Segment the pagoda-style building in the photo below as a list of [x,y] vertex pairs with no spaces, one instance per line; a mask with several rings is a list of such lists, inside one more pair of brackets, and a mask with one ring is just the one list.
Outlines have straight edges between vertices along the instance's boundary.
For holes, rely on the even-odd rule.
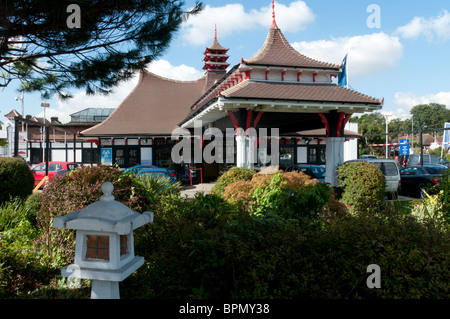
[[219,71],[225,72],[229,65],[230,64],[226,62],[229,56],[226,54],[229,49],[223,47],[218,43],[217,38],[217,29],[215,26],[215,33],[214,42],[208,47],[206,49],[204,53],[205,57],[203,60],[205,64],[203,69],[207,71]]
[[[273,9],[273,20],[262,48],[256,55],[250,58],[242,58],[240,63],[229,68],[227,50],[218,43],[216,31],[213,44],[204,51],[204,76],[196,81],[177,81],[163,78],[142,69],[138,85],[109,117],[102,123],[82,132],[83,136],[100,138],[100,147],[112,148],[113,152],[113,162],[125,167],[140,163],[152,163],[156,165],[177,167],[172,164],[170,151],[176,141],[171,140],[171,134],[176,127],[193,132],[197,122],[201,122],[203,133],[215,127],[223,132],[231,128],[235,129],[235,165],[242,167],[252,167],[261,165],[259,158],[255,164],[251,146],[261,138],[239,133],[239,129],[246,131],[251,128],[257,130],[265,128],[269,134],[275,127],[280,135],[276,137],[279,153],[279,167],[297,164],[318,164],[326,166],[327,173],[326,181],[336,186],[336,168],[343,160],[344,141],[354,136],[343,129],[352,114],[379,110],[382,106],[382,101],[338,85],[334,80],[342,70],[340,66],[315,60],[300,53],[291,46],[277,25]],[[207,164],[203,162],[199,166],[203,168],[205,177],[215,178],[223,167],[219,164]],[[316,133],[305,137],[304,131]],[[207,144],[200,136],[203,147]],[[271,143],[266,144],[269,154]]]

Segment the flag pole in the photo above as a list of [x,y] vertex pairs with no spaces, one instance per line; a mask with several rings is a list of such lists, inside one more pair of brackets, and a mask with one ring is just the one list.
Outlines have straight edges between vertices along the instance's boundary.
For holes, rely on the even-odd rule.
[[348,90],[349,84],[348,69],[348,54],[347,52],[346,67],[346,76],[347,82],[346,80],[347,84],[346,87]]

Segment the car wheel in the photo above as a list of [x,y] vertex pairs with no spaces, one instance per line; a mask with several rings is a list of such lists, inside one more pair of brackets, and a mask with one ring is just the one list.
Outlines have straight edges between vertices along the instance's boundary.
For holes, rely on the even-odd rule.
[[385,195],[387,195],[387,199],[390,200],[397,200],[398,198],[398,192],[390,192]]
[[428,189],[421,188],[420,191],[420,197],[421,199],[425,199],[428,198],[427,194],[429,194]]

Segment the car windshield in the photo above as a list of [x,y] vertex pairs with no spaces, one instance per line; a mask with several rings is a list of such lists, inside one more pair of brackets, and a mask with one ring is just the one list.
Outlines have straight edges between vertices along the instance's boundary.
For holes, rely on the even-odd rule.
[[415,175],[424,174],[424,170],[422,168],[418,167],[407,167],[409,168],[402,169],[401,172],[402,175]]
[[443,170],[436,167],[426,167],[426,169],[427,169],[429,173],[434,174],[441,174],[442,171]]

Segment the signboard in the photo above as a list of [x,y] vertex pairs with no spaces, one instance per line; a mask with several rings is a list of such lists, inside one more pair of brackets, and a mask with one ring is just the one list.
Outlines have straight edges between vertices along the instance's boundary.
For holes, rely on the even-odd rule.
[[399,152],[400,155],[409,155],[410,153],[410,144],[409,139],[400,139]]
[[103,165],[107,165],[111,166],[112,164],[112,148],[105,148],[101,149],[101,162]]
[[[450,147],[450,130],[445,130],[444,129],[443,142],[443,147]],[[444,128],[448,128],[450,129],[450,123],[445,123]]]

